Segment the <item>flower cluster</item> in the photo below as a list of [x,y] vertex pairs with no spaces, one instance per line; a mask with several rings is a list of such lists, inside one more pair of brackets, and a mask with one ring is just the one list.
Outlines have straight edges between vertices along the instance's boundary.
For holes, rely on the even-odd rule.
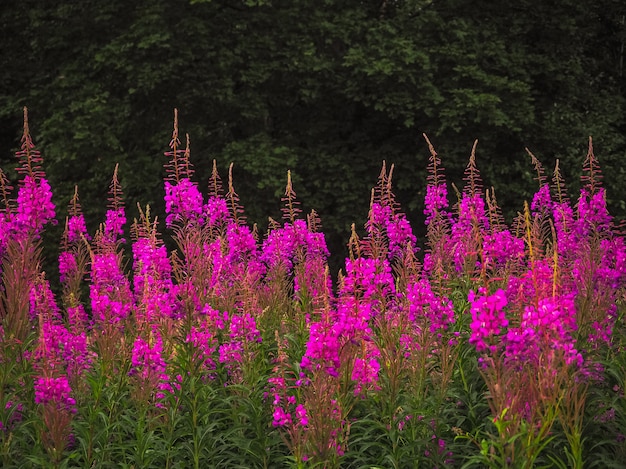
[[[329,298],[332,290],[328,283],[329,277],[326,273],[325,268],[329,254],[323,233],[315,231],[314,221],[316,216],[313,212],[307,222],[297,219],[292,222],[287,222],[281,227],[273,229],[269,232],[262,245],[259,258],[267,267],[266,278],[269,284],[273,281],[280,285],[281,281],[286,278],[293,279],[294,294],[303,304],[310,300],[314,303],[319,302],[320,298]],[[311,318],[307,314],[307,321]]]
[[108,210],[106,213],[106,217],[104,225],[104,237],[109,242],[115,242],[115,240],[124,235],[124,227],[126,223],[126,217],[124,207],[118,207],[120,208]]
[[500,338],[509,323],[504,309],[508,303],[504,290],[497,290],[493,295],[488,295],[484,289],[480,289],[477,295],[474,291],[470,291],[468,298],[471,305],[471,313],[472,321],[470,326],[471,332],[469,342],[474,345],[479,352],[489,351],[492,354],[496,354],[501,345]]
[[545,184],[540,187],[540,189],[534,194],[532,202],[530,207],[533,212],[540,214],[544,211],[549,211],[553,208],[553,204],[550,191],[550,185]]
[[187,178],[181,178],[175,185],[165,180],[165,210],[167,214],[166,221],[166,226],[171,227],[176,224],[193,223],[201,223],[204,209],[203,204],[203,198],[195,183]]
[[[90,239],[88,234],[84,217],[82,213],[80,214],[71,216],[68,220],[67,233],[67,241],[70,243],[80,242],[84,238],[88,240]],[[120,224],[123,225],[124,221]]]
[[325,321],[310,324],[309,333],[309,338],[306,345],[306,350],[301,362],[302,369],[312,369],[316,370],[323,369],[331,376],[336,377],[339,375],[339,370],[341,363],[340,357],[341,345],[338,340],[338,335],[333,325]]
[[288,427],[294,424],[305,429],[308,425],[309,421],[306,408],[303,404],[297,404],[296,397],[288,392],[288,386],[284,377],[280,376],[274,376],[267,379],[270,386],[269,395],[272,396],[272,404],[274,409],[272,414],[273,418],[272,425],[275,427]]
[[31,286],[29,296],[30,308],[29,312],[31,321],[36,322],[41,320],[45,323],[50,322],[55,322],[57,323],[61,321],[61,317],[59,309],[56,303],[48,281],[42,277],[34,281],[36,282]]
[[417,240],[413,232],[410,224],[405,215],[401,213],[397,213],[388,222],[386,226],[387,236],[389,240],[389,254],[390,258],[401,257],[409,245],[413,247],[416,245]]
[[377,386],[380,365],[379,361],[380,353],[373,339],[374,335],[369,322],[377,314],[382,313],[387,297],[396,293],[387,260],[360,258],[353,261],[346,260],[347,274],[337,299],[336,309],[320,321],[310,324],[310,333],[306,351],[301,362],[302,368],[310,371],[323,370],[331,377],[338,377],[347,367],[351,367],[350,378],[355,384],[354,393],[358,395]]
[[606,196],[604,188],[598,188],[596,192],[591,195],[586,188],[582,188],[578,202],[578,222],[576,226],[577,235],[581,238],[585,238],[591,233],[605,233],[610,231],[612,222],[612,218],[608,212],[606,205]]
[[540,359],[547,359],[543,344],[550,344],[551,350],[560,351],[568,365],[574,364],[578,367],[582,366],[583,359],[581,354],[576,349],[572,334],[577,328],[575,320],[575,308],[573,300],[567,297],[559,298],[544,298],[540,300],[537,306],[530,305],[525,307],[519,326],[510,328],[507,332],[505,340],[505,354],[507,358],[514,366],[531,363],[538,364]]
[[412,231],[411,225],[404,214],[400,212],[394,213],[390,205],[376,202],[372,202],[370,209],[370,217],[366,225],[366,229],[370,238],[374,240],[379,237],[384,237],[387,244],[388,256],[389,260],[402,257],[408,249],[414,250],[417,240]]
[[213,330],[211,322],[205,319],[197,326],[192,326],[185,340],[188,343],[192,345],[197,357],[201,361],[202,369],[209,372],[213,372],[216,368],[216,363],[214,357],[218,343],[215,331]]
[[129,283],[120,266],[120,255],[115,252],[105,252],[98,254],[94,254],[91,265],[91,277],[90,294],[92,310],[94,321],[100,324],[117,324],[121,326],[124,319],[128,317],[132,309],[132,296]]
[[[455,318],[454,309],[451,301],[446,297],[440,297],[433,292],[429,281],[425,278],[417,282],[411,283],[407,286],[406,295],[409,305],[408,317],[410,321],[419,325],[422,327],[426,325],[431,333],[439,335],[451,325],[455,322]],[[426,324],[423,323],[426,319]]]
[[226,240],[228,248],[226,259],[227,264],[234,268],[238,267],[242,268],[245,267],[247,272],[261,275],[264,271],[258,258],[258,249],[256,240],[251,230],[246,226],[231,222],[228,226],[226,234]]
[[424,213],[426,215],[425,224],[429,226],[437,214],[448,208],[448,199],[447,188],[445,184],[439,184],[437,185],[428,185],[426,188],[425,204]]
[[133,279],[135,296],[138,306],[142,307],[137,309],[142,315],[141,320],[147,324],[151,324],[160,317],[168,317],[175,318],[181,314],[180,305],[173,294],[174,288],[171,277],[171,267],[165,246],[158,244],[155,237],[141,237],[132,245],[135,274]]
[[72,382],[76,382],[85,375],[86,372],[91,369],[93,361],[95,357],[93,352],[89,348],[86,331],[76,334],[67,330],[65,326],[60,324],[53,324],[49,322],[44,322],[41,327],[40,336],[40,347],[35,357],[41,361],[41,368],[51,367],[58,367],[66,374],[68,379]]
[[230,214],[226,200],[223,197],[211,196],[203,208],[203,215],[207,225],[212,228],[218,228],[226,224],[230,219]]
[[310,232],[306,223],[304,220],[296,220],[292,223],[286,223],[283,227],[272,230],[268,235],[262,246],[262,252],[261,259],[267,264],[269,269],[276,268],[281,265],[285,270],[290,271],[295,263],[299,261],[298,256],[302,258],[306,256],[311,258],[328,256],[328,251],[324,241],[323,234]]
[[525,252],[525,248],[523,240],[511,234],[510,230],[504,230],[489,234],[485,234],[483,242],[483,261],[486,266],[494,267],[505,266],[508,262],[523,259]]
[[50,222],[55,222],[55,206],[52,202],[52,194],[50,186],[45,178],[37,179],[27,174],[23,180],[22,186],[19,188],[17,200],[17,211],[14,224],[16,231],[24,235],[29,234],[39,236],[45,225]]
[[45,405],[51,404],[61,410],[65,410],[76,414],[76,403],[75,399],[71,397],[72,390],[66,377],[61,377],[42,377],[36,378],[34,383],[35,395],[35,403]]
[[378,349],[372,345],[366,348],[365,358],[355,358],[351,375],[351,379],[355,384],[354,395],[362,395],[367,389],[376,389],[378,386],[380,367],[380,353]]
[[230,317],[229,324],[229,340],[219,346],[219,362],[224,364],[234,378],[241,378],[238,374],[241,366],[244,361],[250,359],[251,348],[253,344],[262,342],[261,335],[257,328],[255,318],[247,313],[242,314],[234,314]]
[[68,251],[64,251],[59,254],[59,264],[60,282],[65,283],[76,272],[78,268],[76,259],[74,254]]
[[131,361],[131,368],[129,372],[129,376],[136,377],[139,381],[139,386],[143,392],[147,391],[156,401],[157,407],[163,407],[161,401],[166,397],[166,393],[173,393],[173,387],[170,382],[170,378],[167,372],[167,365],[163,357],[163,344],[160,334],[154,332],[151,338],[151,343],[138,336],[133,345]]
[[457,220],[453,223],[450,241],[451,245],[455,268],[458,273],[471,272],[474,268],[478,266],[478,252],[482,243],[480,237],[482,233],[489,232],[489,221],[486,214],[485,207],[485,202],[483,198],[480,194],[473,195],[463,194],[459,203]]

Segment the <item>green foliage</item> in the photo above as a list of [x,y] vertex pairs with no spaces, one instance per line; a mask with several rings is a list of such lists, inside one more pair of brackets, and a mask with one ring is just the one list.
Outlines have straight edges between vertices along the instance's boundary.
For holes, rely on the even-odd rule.
[[[223,170],[232,162],[244,195],[251,186],[261,190],[257,198],[244,200],[251,221],[266,226],[265,215],[277,213],[273,197],[283,185],[280,175],[292,170],[304,206],[316,208],[324,221],[333,253],[346,244],[351,223],[367,213],[368,178],[384,158],[396,162],[398,195],[413,220],[421,216],[423,193],[415,184],[423,179],[426,160],[418,135],[426,131],[441,154],[452,180],[460,179],[472,141],[481,136],[478,158],[487,186],[494,185],[507,219],[514,217],[520,198],[528,198],[531,174],[522,163],[527,146],[551,166],[558,157],[567,180],[576,181],[585,138],[592,134],[613,194],[620,194],[626,170],[621,163],[626,151],[623,77],[625,8],[622,1],[604,0],[590,4],[569,0],[555,4],[532,0],[510,3],[418,0],[353,2],[342,0],[182,0],[83,2],[62,5],[42,0],[28,1],[6,0],[0,8],[0,22],[6,39],[0,61],[0,85],[6,91],[0,99],[0,160],[5,169],[19,132],[18,109],[28,104],[38,125],[36,132],[49,162],[48,171],[60,208],[66,205],[77,182],[92,230],[101,222],[106,185],[115,164],[119,162],[129,207],[148,202],[158,215],[162,213],[160,172],[173,107],[181,110],[181,128],[190,133],[198,177],[206,182],[214,158]],[[618,198],[609,201],[617,218],[626,216],[626,203]]]

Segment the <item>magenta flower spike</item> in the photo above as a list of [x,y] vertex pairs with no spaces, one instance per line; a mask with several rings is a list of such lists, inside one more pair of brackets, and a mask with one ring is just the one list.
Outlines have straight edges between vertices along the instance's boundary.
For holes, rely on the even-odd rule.
[[50,222],[55,222],[55,206],[52,201],[52,192],[41,165],[43,160],[39,151],[35,149],[29,130],[27,108],[24,107],[24,130],[21,142],[21,150],[15,154],[20,160],[20,165],[16,170],[24,177],[20,182],[17,199],[17,206],[14,223],[14,227],[18,236],[24,236],[31,235],[38,238],[45,225]]
[[63,287],[62,296],[63,305],[67,311],[68,322],[73,333],[78,334],[89,327],[89,320],[81,300],[82,290],[81,286],[88,270],[89,254],[89,248],[87,244],[91,239],[87,231],[84,217],[82,213],[78,197],[78,188],[76,187],[68,208],[69,216],[67,217],[58,259],[60,278]]
[[91,275],[90,296],[94,321],[101,324],[116,324],[121,328],[124,319],[130,314],[132,307],[132,296],[129,283],[119,264],[120,260],[117,252],[104,252],[93,255],[91,266]]
[[91,368],[93,362],[94,356],[93,352],[89,350],[88,340],[86,332],[82,332],[77,334],[71,332],[62,324],[55,324],[51,322],[42,322],[40,332],[40,346],[35,356],[38,362],[37,365],[43,373],[47,373],[47,368],[60,370],[73,383],[77,383],[83,378],[85,373]]
[[187,178],[183,178],[175,185],[165,180],[165,209],[167,214],[166,221],[166,225],[171,228],[176,225],[183,225],[186,223],[198,223],[202,224],[202,216],[204,211],[203,198],[196,184]]
[[95,236],[91,253],[90,288],[90,296],[94,326],[100,333],[99,338],[109,342],[99,353],[106,353],[111,359],[115,354],[113,348],[120,345],[116,337],[124,328],[124,322],[131,312],[133,307],[133,298],[129,282],[122,268],[122,254],[119,250],[119,244],[123,242],[124,226],[126,219],[122,196],[122,189],[118,179],[118,166],[116,165],[109,190],[109,198],[108,209],[105,222]]
[[177,226],[184,226],[188,224],[203,224],[203,218],[204,206],[203,197],[198,188],[197,184],[190,179],[194,172],[190,160],[189,134],[187,137],[187,145],[184,150],[180,149],[180,145],[178,125],[178,110],[174,109],[174,127],[170,145],[170,151],[165,152],[165,156],[169,157],[169,161],[165,166],[167,173],[167,177],[164,183],[165,195],[166,226],[170,228]]
[[0,199],[1,204],[0,209],[0,255],[4,255],[9,240],[14,229],[15,206],[15,202],[10,195],[13,189],[9,182],[5,173],[0,169]]
[[421,328],[427,327],[431,334],[441,334],[451,326],[455,322],[454,309],[451,301],[446,297],[442,297],[433,292],[430,284],[428,280],[425,278],[415,283],[411,283],[407,286],[406,297],[409,303],[408,315],[408,319],[413,323]]
[[176,290],[172,280],[172,268],[166,248],[161,242],[158,236],[156,220],[152,223],[149,219],[149,209],[141,212],[140,221],[135,221],[133,229],[135,240],[132,247],[134,274],[133,280],[134,288],[134,296],[137,304],[136,313],[136,321],[139,327],[148,327],[159,322],[163,318],[178,319],[182,313],[182,308],[175,294]]
[[34,387],[35,389],[35,403],[45,405],[51,404],[61,410],[69,411],[71,413],[76,413],[76,402],[71,396],[72,390],[66,377],[63,376],[59,377],[40,377],[35,379]]
[[163,355],[163,345],[161,336],[157,330],[152,330],[150,334],[149,340],[145,340],[141,337],[137,337],[134,342],[131,359],[131,368],[128,375],[135,379],[136,385],[136,394],[138,398],[147,400],[147,403],[152,403],[159,408],[164,408],[164,401],[166,394],[174,391],[174,386],[178,385],[171,382],[170,376],[167,372],[167,364]]
[[118,173],[119,165],[116,164],[109,189],[108,203],[108,207],[104,224],[101,229],[101,237],[98,243],[105,244],[114,245],[119,242],[124,242],[123,236],[124,234],[124,227],[127,221],[124,208],[122,188],[118,178]]
[[25,175],[19,190],[17,200],[17,211],[15,221],[15,226],[20,233],[39,236],[46,224],[54,220],[55,214],[55,207],[52,201],[52,194],[51,189],[46,179],[36,180],[29,174]]
[[441,184],[439,185],[428,185],[426,189],[424,214],[426,215],[425,225],[430,225],[435,220],[436,216],[448,208],[448,199],[447,188],[445,184]]
[[203,371],[209,373],[209,377],[216,370],[216,366],[215,356],[218,345],[217,335],[217,331],[211,320],[204,319],[197,325],[192,326],[186,337],[185,342],[192,344],[195,351],[195,357],[200,361]]
[[494,232],[493,234],[486,234],[483,239],[483,263],[490,268],[505,267],[508,262],[517,261],[521,261],[525,255],[525,249],[524,240],[515,236],[508,230]]
[[203,217],[210,228],[218,230],[227,224],[230,218],[230,214],[226,200],[220,196],[210,196],[203,208]]
[[550,186],[547,184],[545,184],[534,194],[532,202],[530,207],[532,211],[537,213],[541,213],[545,211],[551,211],[553,207],[553,204],[550,191]]
[[500,347],[500,335],[504,333],[509,323],[504,310],[508,303],[504,290],[497,290],[493,295],[487,295],[484,289],[480,289],[477,295],[474,291],[470,291],[468,299],[471,305],[471,309],[472,321],[470,326],[471,330],[470,343],[474,344],[479,352],[488,352],[495,355]]
[[33,283],[30,288],[30,318],[32,322],[37,323],[40,317],[44,322],[61,323],[61,318],[60,311],[50,287],[49,281],[41,274]]
[[584,188],[581,190],[577,208],[577,222],[574,227],[578,239],[584,239],[591,235],[600,235],[605,236],[610,233],[612,226],[612,216],[607,212],[605,188],[599,187],[594,194],[590,193]]
[[68,227],[67,236],[68,242],[72,243],[81,241],[83,237],[89,241],[89,236],[87,232],[84,216],[80,212],[80,214],[71,216],[68,221]]

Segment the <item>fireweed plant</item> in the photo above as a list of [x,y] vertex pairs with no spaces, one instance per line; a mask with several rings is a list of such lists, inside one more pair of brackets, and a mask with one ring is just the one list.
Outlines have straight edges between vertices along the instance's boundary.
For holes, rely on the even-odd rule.
[[[623,314],[626,256],[623,234],[608,213],[600,169],[590,141],[579,198],[569,198],[558,164],[551,178],[531,153],[539,189],[510,225],[502,217],[493,190],[483,188],[473,146],[462,190],[452,202],[442,163],[431,143],[425,203],[426,240],[420,244],[392,191],[393,166],[384,165],[370,196],[370,210],[362,231],[353,227],[346,264],[333,286],[327,262],[329,254],[317,212],[303,214],[288,172],[281,220],[271,220],[265,235],[248,225],[230,172],[223,183],[215,165],[205,189],[195,181],[188,135],[182,147],[175,113],[173,133],[165,158],[165,220],[158,220],[148,207],[138,206],[136,219],[129,221],[117,168],[113,171],[105,220],[92,232],[84,222],[77,188],[68,205],[58,259],[60,278],[54,291],[42,266],[42,232],[58,218],[41,157],[33,143],[24,109],[24,131],[19,152],[17,194],[0,171],[0,455],[3,467],[303,467],[412,467],[441,468],[620,467],[626,455],[625,351]],[[166,249],[165,237],[171,238],[173,250]]]

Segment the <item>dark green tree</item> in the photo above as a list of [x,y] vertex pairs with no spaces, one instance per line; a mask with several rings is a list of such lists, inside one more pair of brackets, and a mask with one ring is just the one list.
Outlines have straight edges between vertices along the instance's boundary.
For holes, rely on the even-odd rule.
[[473,141],[479,139],[477,161],[487,186],[493,185],[506,215],[510,218],[534,191],[533,172],[523,147],[528,147],[550,168],[559,157],[564,174],[575,187],[589,134],[593,136],[596,152],[605,171],[613,212],[624,218],[626,204],[618,199],[623,187],[626,125],[624,79],[625,5],[617,0],[591,2],[523,0],[513,3],[460,0],[322,0],[168,0],[53,2],[42,0],[5,0],[0,7],[3,46],[0,58],[0,135],[2,168],[14,167],[10,150],[17,146],[22,105],[30,107],[32,132],[43,151],[59,207],[65,207],[77,182],[91,230],[102,218],[109,178],[117,161],[131,212],[136,202],[150,203],[157,213],[162,209],[163,154],[171,134],[173,108],[179,108],[181,134],[190,133],[192,157],[200,181],[207,181],[214,158],[223,177],[229,164],[234,162],[234,182],[250,221],[266,226],[268,216],[278,217],[288,168],[304,209],[316,208],[336,253],[347,243],[351,222],[362,223],[367,212],[369,195],[383,159],[396,164],[395,187],[416,228],[420,227],[428,152],[420,134],[427,133],[441,155],[451,180],[459,185]]

